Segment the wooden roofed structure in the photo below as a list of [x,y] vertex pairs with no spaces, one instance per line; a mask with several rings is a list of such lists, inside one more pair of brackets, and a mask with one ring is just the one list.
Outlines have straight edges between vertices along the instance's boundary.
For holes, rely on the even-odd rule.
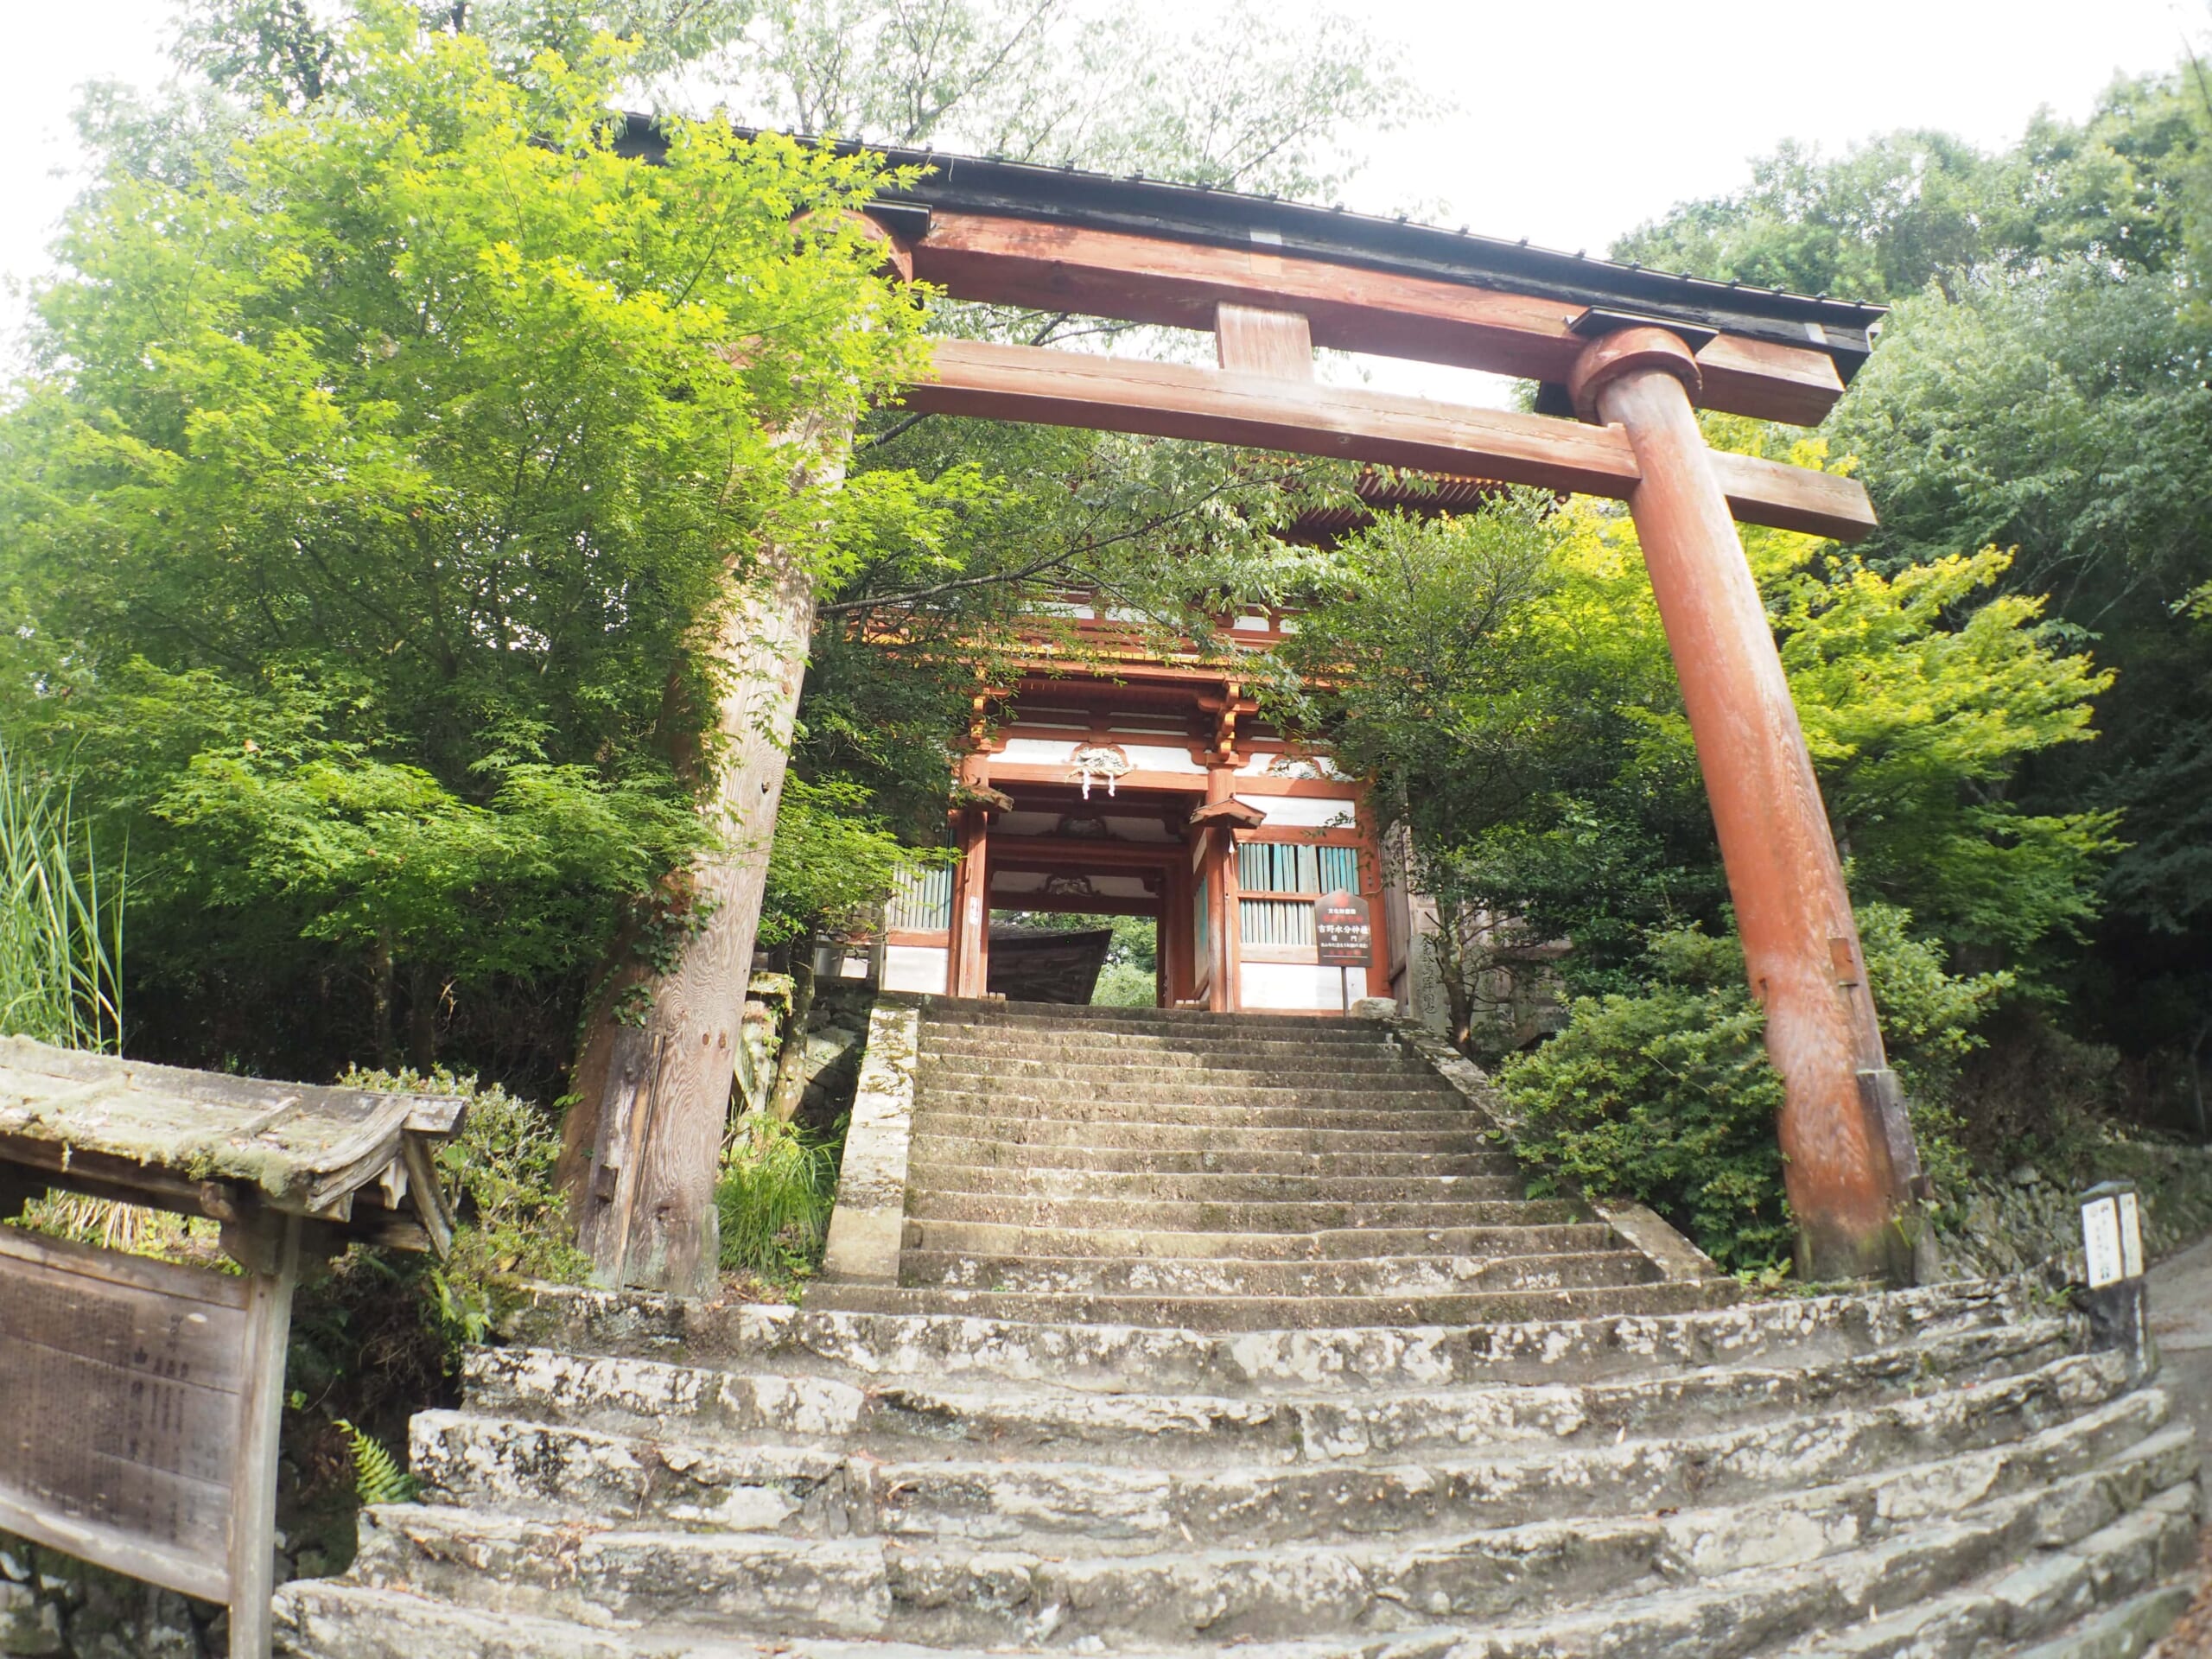
[[445,1254],[454,1218],[433,1158],[437,1144],[458,1130],[467,1103],[454,1096],[302,1085],[167,1067],[0,1038],[0,1220],[53,1188],[215,1220],[236,1274],[174,1263],[0,1227],[0,1395],[11,1408],[0,1431],[0,1529],[167,1588],[229,1605],[232,1659],[266,1659],[270,1646],[278,1437],[291,1303],[303,1258],[330,1255],[354,1239]]

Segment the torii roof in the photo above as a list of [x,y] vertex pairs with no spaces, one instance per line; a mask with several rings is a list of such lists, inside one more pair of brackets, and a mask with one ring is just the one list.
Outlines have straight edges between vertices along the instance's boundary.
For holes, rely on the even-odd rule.
[[[1847,384],[1868,356],[1887,307],[1679,275],[1412,221],[1204,187],[938,151],[838,143],[842,153],[868,149],[897,167],[926,169],[913,188],[884,199],[871,211],[905,236],[920,238],[932,210],[1020,218],[1147,237],[1269,251],[1396,275],[1445,281],[1670,323],[1692,332],[1717,332],[1826,353]],[[632,114],[622,146],[634,153],[652,153],[661,143],[650,117]]]

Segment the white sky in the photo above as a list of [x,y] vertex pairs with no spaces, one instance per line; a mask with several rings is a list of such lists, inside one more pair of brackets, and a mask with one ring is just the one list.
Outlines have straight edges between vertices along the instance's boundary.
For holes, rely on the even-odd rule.
[[[1376,162],[1351,205],[1382,209],[1414,200],[1445,203],[1444,221],[1570,251],[1601,251],[1611,238],[1680,200],[1725,191],[1745,178],[1747,161],[1792,137],[1834,151],[1873,132],[1905,125],[1944,128],[1990,149],[2012,139],[2039,105],[2079,118],[2114,73],[2166,67],[2210,22],[2202,0],[1848,0],[1826,5],[1700,0],[1366,0],[1373,27],[1411,41],[1414,70],[1454,106],[1433,124],[1376,141]],[[78,160],[67,119],[76,86],[100,77],[149,84],[160,79],[169,0],[75,0],[34,6],[17,0],[0,66],[0,97],[17,160],[0,172],[0,274],[20,280],[43,268],[42,248],[73,188],[63,172]],[[1473,380],[1446,371],[1378,364],[1376,383],[1438,396],[1487,397]],[[0,331],[14,333],[21,302],[0,300]]]

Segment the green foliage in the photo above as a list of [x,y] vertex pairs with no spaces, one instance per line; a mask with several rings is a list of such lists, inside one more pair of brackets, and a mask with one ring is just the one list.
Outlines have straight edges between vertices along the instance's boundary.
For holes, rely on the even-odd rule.
[[18,753],[0,741],[0,1033],[24,1035],[75,1049],[121,1052],[124,876],[96,855],[91,825],[78,813],[69,783],[31,773]]
[[782,1284],[806,1277],[819,1265],[835,1199],[840,1131],[827,1141],[767,1112],[752,1112],[741,1118],[733,1129],[715,1193],[721,1229],[721,1264],[725,1271],[748,1272]]
[[[1446,977],[1463,1028],[1479,1027],[1481,976],[1516,950],[1559,938],[1573,945],[1559,969],[1576,992],[1629,991],[1643,982],[1646,933],[1693,921],[1717,926],[1726,891],[1675,671],[1631,528],[1621,517],[1526,495],[1459,518],[1382,522],[1344,549],[1345,576],[1308,615],[1285,658],[1293,675],[1276,693],[1294,716],[1332,733],[1346,763],[1370,773],[1409,826],[1414,880],[1452,912],[1509,919],[1441,934]],[[1946,944],[2014,964],[2091,917],[2113,831],[2108,813],[2022,813],[2007,791],[2028,760],[2089,736],[2090,702],[2109,681],[2041,621],[2038,603],[1993,590],[2007,562],[1993,551],[1885,574],[1802,537],[1753,531],[1745,537],[1835,827],[1860,897],[1907,906]],[[1725,441],[1757,436],[1722,426]]]
[[460,1132],[440,1147],[435,1158],[440,1173],[457,1198],[457,1227],[447,1260],[425,1269],[422,1318],[445,1344],[448,1370],[456,1369],[460,1347],[483,1340],[512,1286],[524,1280],[582,1282],[590,1262],[572,1243],[565,1200],[554,1179],[561,1143],[557,1123],[539,1108],[472,1077],[440,1070],[429,1073],[353,1070],[340,1079],[344,1087],[461,1095],[467,1102]]
[[334,1419],[334,1426],[346,1436],[354,1464],[356,1496],[362,1505],[413,1503],[419,1493],[419,1482],[398,1464],[385,1446],[344,1418]]
[[[1531,1192],[1550,1192],[1568,1182],[1596,1197],[1623,1196],[1648,1205],[1683,1229],[1723,1267],[1758,1271],[1785,1259],[1794,1241],[1775,1128],[1783,1090],[1763,1050],[1764,1018],[1745,988],[1740,946],[1691,927],[1651,934],[1642,990],[1577,1000],[1565,1032],[1504,1065],[1497,1081],[1511,1114],[1513,1149],[1532,1172]],[[1924,1166],[1940,1186],[1955,1184],[1964,1173],[1949,1098],[1961,1060],[1981,1043],[1974,1028],[2011,983],[2005,975],[1952,976],[1942,968],[1941,950],[1909,932],[1910,916],[1890,906],[1867,906],[1859,918],[1869,976],[1895,1065],[1909,1091]]]
[[1751,182],[1724,197],[1683,204],[1615,243],[1612,257],[1728,281],[1882,301],[1992,265],[2024,268],[2072,256],[2156,270],[2183,264],[2191,239],[2187,208],[2205,109],[2187,72],[2117,80],[2087,123],[2075,124],[2039,111],[2017,146],[1993,156],[1942,132],[1905,130],[1878,136],[1833,159],[1793,143],[1754,163]]
[[621,905],[699,842],[691,803],[716,756],[717,669],[697,643],[718,628],[765,543],[791,550],[830,581],[852,564],[834,491],[792,491],[787,435],[836,430],[905,374],[921,318],[873,272],[880,255],[845,213],[884,182],[870,160],[737,135],[724,120],[668,122],[665,165],[618,152],[606,112],[626,71],[624,49],[603,37],[510,62],[483,37],[422,30],[389,5],[333,34],[325,92],[204,133],[174,114],[155,153],[143,130],[111,130],[108,165],[56,245],[63,274],[38,294],[34,375],[0,420],[0,588],[10,610],[0,709],[23,753],[81,756],[86,809],[146,850],[141,961],[171,992],[233,1006],[335,975],[383,1020],[395,978],[417,1007],[589,972]]
[[1111,918],[1113,939],[1091,999],[1094,1006],[1155,1007],[1158,998],[1157,965],[1158,922],[1152,918],[1118,916]]
[[[2013,817],[2006,833],[2044,842],[2050,871],[2117,839],[2094,927],[2062,887],[2023,882],[2023,916],[2087,932],[2086,950],[2043,949],[2042,977],[2072,999],[2066,1018],[2083,1034],[2118,1043],[2140,1062],[2133,1109],[2191,1122],[2190,1062],[2212,982],[2212,662],[2192,608],[2212,586],[2212,399],[2204,370],[2212,343],[2203,280],[2212,266],[2212,111],[2202,65],[2192,58],[2171,73],[2116,81],[2084,123],[2038,115],[2017,144],[1991,155],[1938,134],[1893,133],[1834,158],[1788,148],[1758,166],[1744,190],[1681,207],[1617,245],[1615,255],[1713,277],[1896,301],[1880,346],[1827,425],[1838,453],[1855,457],[1882,522],[1859,556],[1886,576],[1994,546],[2011,554],[1995,588],[2046,605],[2031,632],[2071,652],[2088,643],[2117,680],[2098,697],[2099,741],[2025,756],[2006,778],[1980,779],[1925,828],[1938,836],[1995,800]],[[1999,934],[2005,881],[1967,872],[1974,931]],[[1942,921],[1925,887],[1897,889],[1929,922]],[[1926,794],[1888,822],[1920,834]]]
[[810,938],[816,929],[863,922],[868,909],[889,898],[900,871],[951,856],[916,852],[871,811],[874,792],[847,777],[817,782],[794,776],[787,779],[778,816],[759,938],[763,946]]

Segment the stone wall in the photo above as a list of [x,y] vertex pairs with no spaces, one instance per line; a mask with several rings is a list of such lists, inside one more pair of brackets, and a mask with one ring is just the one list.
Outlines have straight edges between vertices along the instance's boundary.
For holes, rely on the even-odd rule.
[[219,1659],[228,1651],[227,1618],[225,1610],[87,1565],[71,1557],[0,1533],[0,1655],[41,1659]]
[[[2084,1274],[2076,1190],[2071,1183],[2056,1180],[2031,1165],[2021,1165],[2001,1179],[1979,1180],[1947,1206],[1937,1232],[1945,1277],[1962,1278],[2010,1274],[2056,1261],[2069,1279],[2078,1281]],[[2212,1232],[2212,1149],[2113,1136],[2100,1147],[2091,1161],[2096,1179],[2133,1179],[2142,1197],[2145,1254],[2157,1260]]]

